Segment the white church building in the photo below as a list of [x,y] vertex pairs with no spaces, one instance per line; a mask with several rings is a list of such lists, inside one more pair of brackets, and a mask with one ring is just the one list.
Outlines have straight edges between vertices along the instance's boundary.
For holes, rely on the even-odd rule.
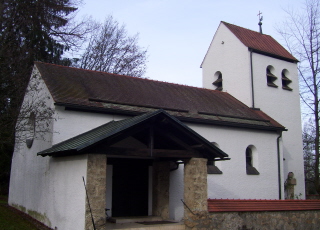
[[[203,72],[203,88],[188,86],[38,62],[35,63],[24,102],[25,107],[41,102],[42,107],[32,109],[25,120],[26,130],[16,136],[26,137],[24,142],[17,142],[13,153],[9,198],[10,205],[25,212],[53,229],[62,230],[92,229],[91,213],[97,226],[105,224],[105,212],[114,219],[121,217],[157,216],[165,220],[183,221],[186,209],[207,203],[194,204],[203,197],[214,199],[266,199],[305,198],[304,176],[297,60],[272,37],[221,21],[201,65]],[[294,191],[289,197],[285,190],[286,179],[289,172],[293,172],[296,180]]]

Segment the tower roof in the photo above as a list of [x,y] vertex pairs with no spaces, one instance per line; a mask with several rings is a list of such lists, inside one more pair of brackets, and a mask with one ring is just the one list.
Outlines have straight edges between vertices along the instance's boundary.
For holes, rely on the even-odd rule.
[[298,60],[292,55],[282,46],[273,38],[269,35],[262,34],[258,32],[241,27],[222,21],[221,23],[225,25],[242,43],[254,52],[263,54],[284,60],[292,62],[298,62]]

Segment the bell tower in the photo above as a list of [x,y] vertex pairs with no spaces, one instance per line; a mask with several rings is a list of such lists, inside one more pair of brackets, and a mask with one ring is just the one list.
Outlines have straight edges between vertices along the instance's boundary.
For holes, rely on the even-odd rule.
[[[261,110],[286,127],[287,131],[280,134],[278,140],[281,145],[281,159],[282,178],[290,172],[294,172],[297,181],[296,194],[304,194],[304,174],[303,161],[301,119],[298,75],[297,70],[297,64],[298,60],[294,57],[274,39],[270,36],[234,25],[225,22],[221,22],[217,30],[201,65],[203,76],[203,87],[209,89],[222,91],[230,94],[248,106],[257,110]],[[259,15],[260,23],[261,19]]]

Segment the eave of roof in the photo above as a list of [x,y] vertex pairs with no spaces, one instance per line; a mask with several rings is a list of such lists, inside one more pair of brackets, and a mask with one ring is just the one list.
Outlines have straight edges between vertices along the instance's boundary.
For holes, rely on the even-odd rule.
[[320,210],[320,200],[240,200],[236,199],[232,200],[228,199],[208,199],[208,212],[239,212],[262,211],[290,211],[311,210]]
[[298,60],[291,54],[273,38],[269,35],[264,34],[238,26],[222,21],[221,23],[225,25],[241,42],[251,50],[254,52],[269,56],[283,60],[291,62],[298,62]]
[[[255,110],[254,112],[258,114],[262,117],[264,117],[267,119],[245,119],[237,117],[233,117],[217,115],[206,114],[200,112],[192,114],[185,112],[170,110],[166,110],[166,112],[175,117],[181,121],[199,124],[208,124],[213,125],[234,127],[241,128],[262,130],[273,131],[287,131],[287,129],[281,125],[261,111]],[[117,105],[118,104],[110,105],[110,104],[104,108],[87,106],[82,106],[71,104],[59,103],[55,104],[59,106],[64,106],[67,110],[82,111],[104,113],[109,114],[113,114],[133,116],[139,115],[143,114],[147,112],[155,111],[158,109],[144,107]]]

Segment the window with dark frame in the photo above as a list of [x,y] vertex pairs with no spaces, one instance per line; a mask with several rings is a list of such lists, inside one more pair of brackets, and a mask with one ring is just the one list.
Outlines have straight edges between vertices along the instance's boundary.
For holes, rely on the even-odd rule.
[[252,151],[250,147],[247,147],[246,152],[246,163],[248,166],[252,166]]
[[253,166],[253,163],[252,150],[250,146],[246,148],[246,171],[247,175],[258,175],[260,174],[257,169]]

